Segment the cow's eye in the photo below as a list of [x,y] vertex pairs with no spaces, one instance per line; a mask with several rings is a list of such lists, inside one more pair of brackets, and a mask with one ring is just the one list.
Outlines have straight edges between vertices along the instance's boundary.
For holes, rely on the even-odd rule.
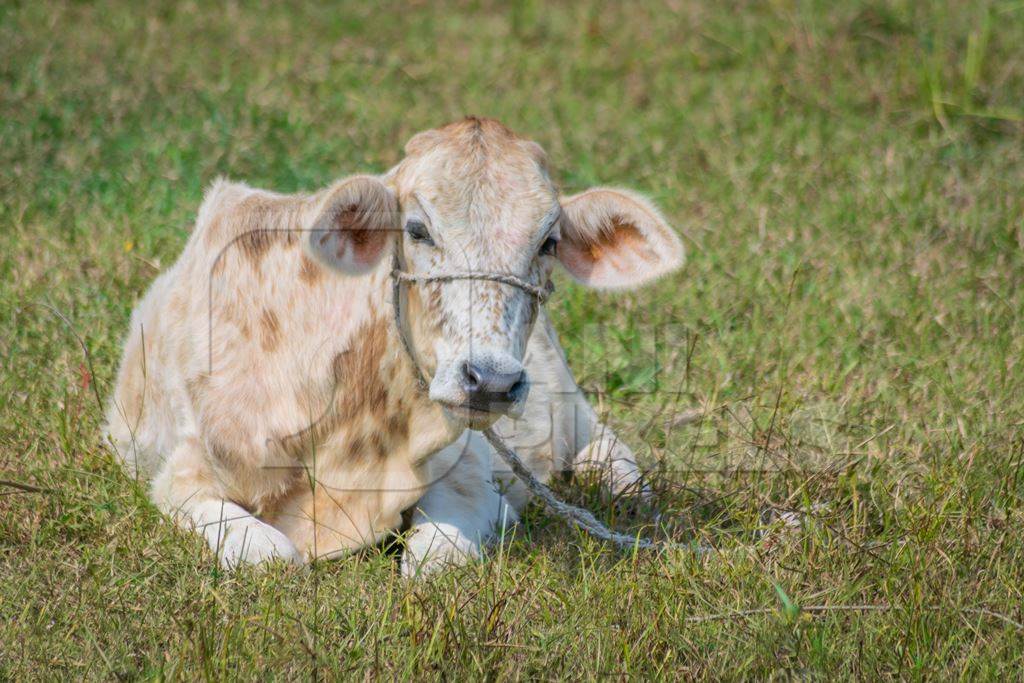
[[539,255],[556,255],[558,240],[553,237],[548,237],[542,244],[539,251]]
[[432,246],[434,243],[425,225],[422,221],[414,220],[410,220],[406,225],[406,231],[414,241],[424,243]]

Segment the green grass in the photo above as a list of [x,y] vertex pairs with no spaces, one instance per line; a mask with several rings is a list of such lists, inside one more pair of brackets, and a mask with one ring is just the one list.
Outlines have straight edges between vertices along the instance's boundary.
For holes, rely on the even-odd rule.
[[[320,8],[318,3],[232,3],[16,2],[0,6],[0,478],[45,488],[34,493],[0,485],[0,679],[50,678],[477,677],[589,678],[603,676],[945,678],[1008,678],[1024,667],[1024,367],[1024,4],[1017,2],[673,2],[657,5],[466,2],[444,9],[425,3]],[[282,191],[317,188],[346,173],[385,170],[411,134],[469,113],[493,116],[544,145],[567,192],[600,182],[640,188],[660,202],[688,243],[689,265],[670,281],[628,296],[595,295],[561,280],[551,310],[582,384],[651,470],[659,495],[650,509],[617,508],[583,482],[559,490],[623,529],[660,515],[667,531],[724,549],[709,558],[617,555],[534,508],[513,542],[491,560],[419,584],[400,579],[392,555],[376,552],[299,571],[221,573],[201,543],[163,520],[100,444],[96,395],[108,392],[131,307],[158,270],[176,259],[205,186],[219,173]],[[703,421],[672,427],[674,414],[705,408]],[[876,605],[874,611],[801,608]],[[91,349],[91,374],[75,335]]]

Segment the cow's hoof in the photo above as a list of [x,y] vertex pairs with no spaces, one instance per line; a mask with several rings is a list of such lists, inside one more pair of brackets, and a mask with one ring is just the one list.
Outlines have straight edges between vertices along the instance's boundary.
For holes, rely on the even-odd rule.
[[574,469],[580,473],[596,473],[614,495],[621,495],[645,499],[650,495],[649,489],[643,482],[642,474],[636,463],[635,457],[629,447],[617,439],[605,436],[592,442],[578,453],[574,460]]
[[402,574],[409,578],[422,578],[454,566],[460,566],[480,557],[480,546],[464,535],[454,525],[426,523],[415,526],[406,542],[402,560]]
[[256,565],[276,560],[281,560],[290,564],[303,564],[304,559],[290,539],[275,528],[254,518],[232,522],[227,526],[226,534],[220,541],[217,550],[220,562],[224,568],[233,569],[245,564]]

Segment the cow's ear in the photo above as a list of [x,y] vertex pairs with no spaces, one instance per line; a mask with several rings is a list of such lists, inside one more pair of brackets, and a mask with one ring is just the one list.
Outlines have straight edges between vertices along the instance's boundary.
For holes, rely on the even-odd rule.
[[312,222],[304,240],[305,246],[310,255],[330,268],[351,275],[362,275],[373,269],[381,259],[391,238],[398,226],[399,216],[398,205],[394,195],[377,177],[361,175],[343,179],[318,195],[322,198],[315,207]]
[[626,289],[636,287],[676,269],[683,264],[683,244],[656,207],[648,200],[633,192],[611,188],[594,188],[562,200],[562,237],[557,250],[559,260],[576,280],[588,286],[603,289]]

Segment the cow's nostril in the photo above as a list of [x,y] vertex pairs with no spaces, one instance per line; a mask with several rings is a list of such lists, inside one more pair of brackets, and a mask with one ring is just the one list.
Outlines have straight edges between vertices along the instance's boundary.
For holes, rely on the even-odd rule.
[[480,389],[483,380],[484,374],[480,368],[466,360],[462,365],[462,372],[465,388],[469,391],[476,391]]
[[512,386],[508,390],[508,395],[510,399],[515,400],[526,386],[526,372],[524,370],[519,373],[518,377]]
[[461,383],[464,390],[470,398],[471,402],[485,404],[490,408],[502,404],[514,401],[526,385],[526,372],[522,368],[506,372],[498,371],[485,365],[478,365],[467,360],[461,364]]

